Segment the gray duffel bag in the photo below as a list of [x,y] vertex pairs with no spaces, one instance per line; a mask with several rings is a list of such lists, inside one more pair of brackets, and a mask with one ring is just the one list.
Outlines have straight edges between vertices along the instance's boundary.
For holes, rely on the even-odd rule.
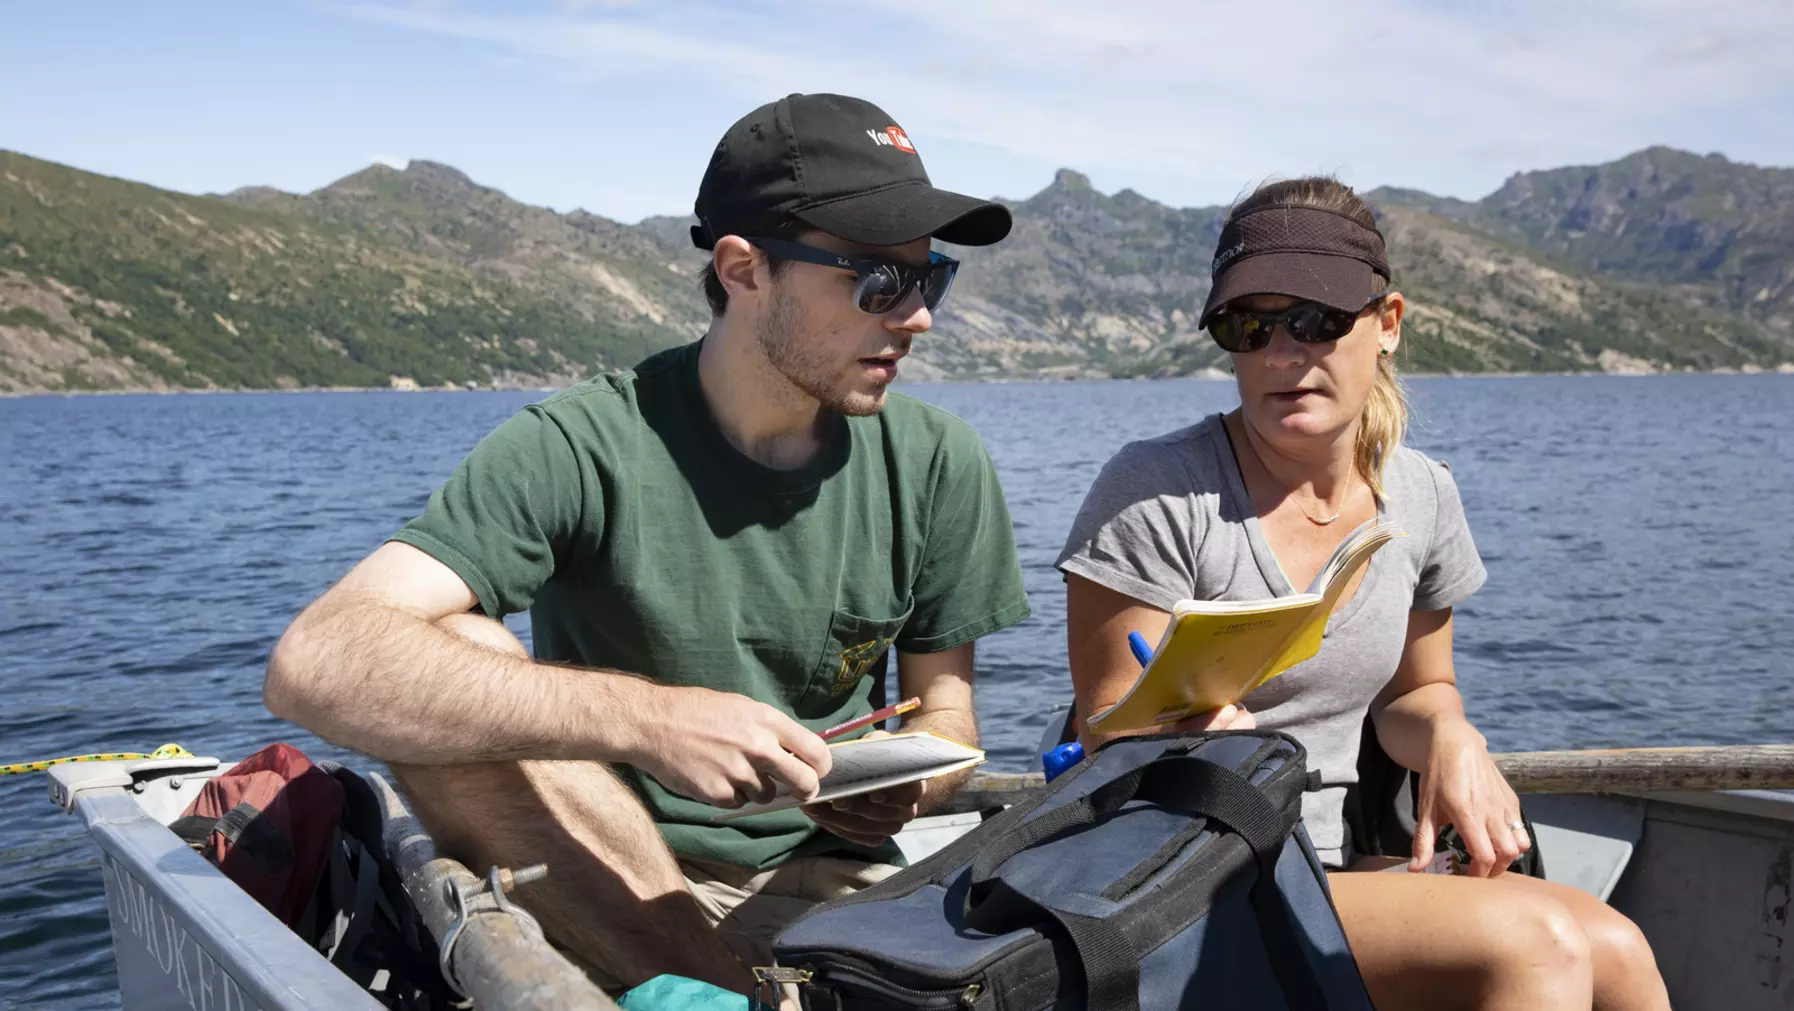
[[1300,824],[1301,794],[1311,786],[1302,746],[1284,733],[1245,731],[1119,739],[927,860],[853,896],[822,904],[788,926],[774,944],[780,966],[796,971],[807,1011],[918,1011],[925,1008],[989,1011],[1123,1011],[1177,1009],[1280,1011],[1369,1011],[1371,1004],[1335,912],[1323,870]]

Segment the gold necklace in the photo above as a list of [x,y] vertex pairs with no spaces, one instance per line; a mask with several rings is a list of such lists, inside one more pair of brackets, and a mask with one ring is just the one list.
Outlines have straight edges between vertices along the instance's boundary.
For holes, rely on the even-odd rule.
[[1342,497],[1342,505],[1331,517],[1318,518],[1308,513],[1299,502],[1293,502],[1293,490],[1285,486],[1271,471],[1248,435],[1246,441],[1263,473],[1282,489],[1286,498],[1290,499],[1305,519],[1318,526],[1328,526],[1343,516],[1343,502],[1349,495],[1352,480],[1356,473],[1355,465],[1348,473],[1346,483],[1346,493]]
[[1331,516],[1324,518],[1318,518],[1310,514],[1297,503],[1298,509],[1310,522],[1320,526],[1325,526],[1329,525],[1338,519],[1343,513],[1343,508]]

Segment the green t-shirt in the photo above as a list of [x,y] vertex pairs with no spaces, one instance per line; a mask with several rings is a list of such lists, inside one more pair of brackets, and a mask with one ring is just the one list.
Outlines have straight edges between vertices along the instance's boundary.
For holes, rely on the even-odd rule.
[[[870,711],[872,684],[884,675],[889,646],[911,653],[943,652],[1020,621],[1028,614],[1009,516],[993,466],[972,428],[945,411],[895,393],[878,415],[842,419],[810,465],[777,471],[746,458],[726,440],[710,414],[696,374],[700,342],[653,355],[634,370],[594,378],[520,411],[481,442],[415,520],[393,536],[434,556],[462,576],[492,617],[530,608],[537,659],[630,671],[664,683],[731,691],[774,705],[816,731]],[[716,824],[717,809],[671,793],[634,768],[620,767],[677,855],[750,867],[768,867],[794,857],[854,848],[793,810]]]

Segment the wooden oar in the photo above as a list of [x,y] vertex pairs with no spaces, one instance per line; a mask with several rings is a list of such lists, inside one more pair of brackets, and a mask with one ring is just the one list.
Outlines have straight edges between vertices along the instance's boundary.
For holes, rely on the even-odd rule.
[[[1745,789],[1794,789],[1794,745],[1742,745],[1500,753],[1491,756],[1516,793],[1597,793]],[[941,813],[984,810],[1008,805],[1044,783],[1044,774],[975,773],[967,784],[941,809]]]
[[[560,1011],[617,1011],[617,1005],[584,974],[544,940],[539,929],[530,930],[517,916],[502,914],[487,884],[457,861],[436,855],[434,841],[412,816],[394,790],[376,773],[368,776],[386,816],[385,845],[426,927],[441,943],[458,921],[450,965],[466,997],[482,1011],[523,1011],[535,1008],[554,1008]],[[541,873],[538,867],[519,875],[500,871],[496,884],[505,891]]]

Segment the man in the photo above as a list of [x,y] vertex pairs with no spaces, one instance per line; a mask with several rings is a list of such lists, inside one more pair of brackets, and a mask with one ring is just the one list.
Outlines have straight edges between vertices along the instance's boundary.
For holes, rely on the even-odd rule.
[[[517,414],[485,439],[415,519],[297,617],[270,657],[264,696],[270,711],[389,763],[440,845],[473,866],[549,864],[550,878],[519,893],[556,941],[613,991],[668,972],[747,992],[778,928],[813,904],[891,874],[896,830],[949,795],[963,775],[846,801],[716,823],[717,808],[770,797],[780,784],[808,799],[831,763],[817,730],[867,712],[894,645],[902,693],[923,700],[903,724],[973,744],[973,641],[1027,616],[1008,514],[992,466],[974,433],[957,417],[886,390],[957,267],[930,248],[932,238],[973,246],[1000,241],[1012,223],[1005,207],[933,188],[908,137],[876,106],[839,95],[794,95],[748,114],[719,143],[699,190],[694,242],[712,255],[703,283],[716,318],[702,340],[566,390]],[[496,619],[531,608],[535,660]]]

